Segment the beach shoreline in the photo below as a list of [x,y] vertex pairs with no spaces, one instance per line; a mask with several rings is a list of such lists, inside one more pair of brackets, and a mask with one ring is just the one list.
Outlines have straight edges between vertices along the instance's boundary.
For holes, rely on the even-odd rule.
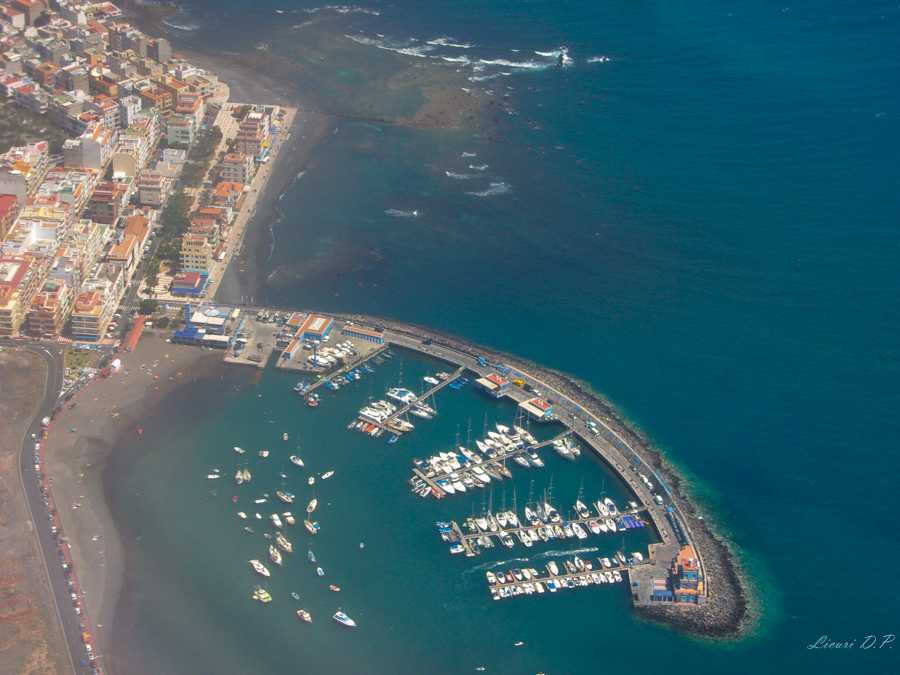
[[216,362],[218,354],[202,352],[197,348],[167,343],[161,336],[143,336],[134,351],[117,355],[123,364],[121,370],[84,388],[69,402],[77,404],[76,408],[65,407],[56,418],[46,442],[49,476],[53,478],[53,493],[63,531],[67,537],[77,578],[85,596],[86,618],[91,624],[100,652],[114,654],[112,632],[116,624],[117,608],[126,568],[127,551],[106,496],[104,471],[119,438],[140,428],[140,419],[153,407],[204,368],[207,362]]

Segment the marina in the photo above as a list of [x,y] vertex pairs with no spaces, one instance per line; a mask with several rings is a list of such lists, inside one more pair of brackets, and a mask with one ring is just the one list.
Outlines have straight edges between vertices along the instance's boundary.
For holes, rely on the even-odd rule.
[[[441,452],[425,461],[416,460],[410,485],[417,494],[442,500],[450,495],[463,495],[512,478],[512,464],[526,471],[541,471],[547,460],[537,453],[550,445],[560,457],[575,463],[584,447],[629,488],[634,509],[601,526],[608,532],[649,525],[658,540],[650,544],[641,568],[653,568],[652,575],[667,577],[669,564],[684,546],[693,546],[689,525],[675,506],[668,504],[669,489],[663,478],[640,458],[639,453],[609,426],[532,374],[461,350],[450,344],[435,344],[433,340],[385,328],[361,329],[343,317],[326,318],[294,313],[293,324],[316,318],[318,325],[328,323],[332,334],[377,336],[378,343],[341,342],[348,359],[342,362],[326,354],[331,370],[314,355],[310,357],[318,370],[315,382],[301,382],[294,388],[310,408],[323,402],[321,390],[333,393],[363,376],[372,374],[396,353],[400,353],[396,386],[387,388],[386,401],[370,399],[347,428],[377,438],[386,433],[391,445],[416,428],[409,416],[431,420],[437,413],[430,403],[443,388],[460,389],[472,379],[487,399],[507,401],[515,406],[517,424],[535,423],[540,427],[563,427],[549,439],[537,440],[519,426],[512,436],[489,430],[473,445],[456,445],[448,452]],[[496,544],[490,538],[499,539],[501,547],[510,548],[518,541],[529,546],[540,540],[579,538],[597,535],[597,525],[591,530],[592,518],[579,515],[557,533],[554,526],[536,527],[531,523],[502,529],[502,533],[465,532],[454,522],[449,530],[452,551],[472,558]],[[402,354],[407,353],[452,367],[452,371],[422,377],[428,388],[419,395],[402,385]],[[651,576],[644,581],[633,586],[632,600],[637,604],[653,602]],[[321,340],[307,340],[302,348],[329,350]],[[269,317],[274,310],[243,308],[250,315]],[[319,532],[318,523],[304,522],[311,535]],[[284,371],[285,353],[300,346],[286,347],[277,368]],[[706,584],[698,601],[704,603],[710,586]],[[306,368],[295,363],[286,369]]]

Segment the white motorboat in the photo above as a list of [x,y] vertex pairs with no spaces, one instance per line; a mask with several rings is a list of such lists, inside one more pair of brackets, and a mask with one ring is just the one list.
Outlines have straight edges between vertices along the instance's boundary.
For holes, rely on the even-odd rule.
[[244,454],[245,451],[241,448],[237,446],[234,446],[234,450],[240,454]]
[[308,483],[309,485],[313,485],[315,481],[315,480],[314,476],[310,476],[308,479]]
[[246,467],[243,471],[243,476],[244,482],[249,482],[251,479],[251,474],[247,468]]
[[235,481],[238,485],[242,484],[244,480],[243,475],[243,471],[239,469],[238,469],[235,475]]
[[451,473],[450,478],[452,481],[453,487],[459,492],[466,492],[466,488],[462,481],[457,473]]
[[556,562],[551,560],[551,561],[547,563],[547,568],[550,573],[556,577],[559,573],[558,567]]
[[291,462],[298,466],[304,466],[304,464],[301,458],[300,459],[297,455],[293,455],[289,458]]
[[315,509],[317,505],[317,499],[315,498],[310,501],[307,507],[307,513],[312,513]]
[[237,514],[240,518],[245,519],[247,518],[246,514],[243,512],[238,512],[238,514]]
[[280,529],[284,526],[278,514],[271,514],[270,518],[275,527]]
[[324,480],[334,475],[334,471],[328,471],[321,476],[321,479]]
[[387,392],[387,396],[406,405],[414,401],[418,398],[416,394],[409,390],[401,388],[392,388]]
[[269,456],[270,452],[271,451],[265,450],[263,450],[258,453],[260,457],[266,458]]
[[355,627],[356,625],[354,621],[344,613],[339,611],[334,614],[333,619],[337,622],[345,626],[351,627]]
[[478,479],[485,483],[489,483],[491,481],[491,477],[479,466],[475,466],[472,471]]
[[219,474],[208,474],[207,477],[207,479],[212,480],[216,479],[221,478],[221,475]]
[[270,573],[268,569],[258,560],[251,560],[250,563],[255,571],[261,575],[265,577],[269,577]]

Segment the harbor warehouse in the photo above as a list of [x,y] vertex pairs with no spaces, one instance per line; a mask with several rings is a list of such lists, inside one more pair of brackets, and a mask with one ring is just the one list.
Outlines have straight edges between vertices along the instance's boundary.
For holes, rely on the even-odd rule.
[[330,332],[333,326],[333,319],[314,315],[309,315],[303,323],[296,336],[299,340],[314,339],[323,340]]
[[484,389],[484,391],[497,398],[503,396],[507,389],[509,384],[509,381],[495,373],[489,373],[486,377],[480,378],[475,382]]
[[520,403],[520,408],[533,419],[540,422],[554,419],[552,407],[550,404],[538,397],[536,397]]
[[343,335],[378,344],[384,344],[384,337],[383,333],[348,325],[343,328],[342,333]]

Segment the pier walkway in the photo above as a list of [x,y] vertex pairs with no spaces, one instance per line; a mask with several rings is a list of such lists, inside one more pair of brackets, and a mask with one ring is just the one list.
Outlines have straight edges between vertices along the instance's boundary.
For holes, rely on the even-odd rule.
[[365,355],[358,356],[336,371],[328,375],[327,377],[323,376],[315,382],[310,385],[302,394],[304,396],[310,393],[320,386],[324,385],[325,381],[341,376],[368,361],[387,349],[388,345],[384,344],[375,351]]
[[[550,439],[534,445],[527,448],[515,449],[503,454],[499,454],[494,458],[487,458],[482,462],[477,464],[473,463],[459,469],[460,472],[467,472],[477,466],[482,468],[487,467],[495,468],[499,465],[503,464],[504,460],[523,453],[526,449],[537,450],[552,444],[568,436],[571,432],[568,430]],[[436,481],[440,478],[449,476],[446,474],[437,475],[433,477],[429,477],[423,472],[416,467],[413,471],[415,475],[428,484],[432,489],[437,491],[442,496],[449,493],[440,486]]]
[[400,408],[381,422],[360,414],[359,418],[362,422],[376,426],[392,433],[400,434],[405,431],[395,427],[392,423],[401,415],[407,412],[416,405],[423,402],[428,398],[441,389],[460,376],[465,369],[465,366],[460,366],[451,376],[434,386],[420,397]]
[[465,371],[465,366],[460,366],[453,374],[434,386],[420,397],[399,409],[385,420],[385,424],[388,424],[401,415],[407,412],[416,405],[426,400],[438,391],[448,385],[459,377]]
[[[529,583],[541,582],[546,585],[547,581],[554,581],[554,583],[570,579],[574,580],[584,576],[599,575],[605,575],[605,572],[619,571],[621,573],[630,573],[633,568],[649,565],[649,561],[642,561],[628,564],[622,563],[615,567],[607,569],[602,566],[589,570],[577,571],[574,573],[566,572],[558,575],[554,575],[547,570],[546,576],[540,576],[527,580],[518,581],[514,579],[512,582],[500,583],[489,585],[489,589],[511,589]],[[629,580],[630,584],[630,577],[626,577],[621,580],[624,581]],[[607,583],[620,583],[615,581]]]
[[[471,518],[467,520],[467,524],[471,521],[469,528],[472,534],[462,534],[460,541],[451,543],[461,543],[465,540],[471,542],[484,537],[499,536],[501,531],[507,534],[518,534],[524,531],[533,531],[548,526],[552,527],[556,525],[562,526],[563,522],[570,524],[577,524],[586,526],[589,537],[591,533],[588,523],[595,521],[603,522],[608,519],[616,520],[622,516],[634,516],[647,511],[647,507],[641,507],[616,516],[592,516],[585,518],[561,519],[559,523],[542,523],[539,527],[530,524],[512,528],[501,528],[496,531],[489,530],[485,532],[481,531]],[[556,539],[575,539],[573,538],[556,536]],[[593,536],[602,536],[602,534],[616,534],[612,532],[595,535]],[[462,533],[461,528],[456,528]],[[519,519],[520,523],[524,521]]]

